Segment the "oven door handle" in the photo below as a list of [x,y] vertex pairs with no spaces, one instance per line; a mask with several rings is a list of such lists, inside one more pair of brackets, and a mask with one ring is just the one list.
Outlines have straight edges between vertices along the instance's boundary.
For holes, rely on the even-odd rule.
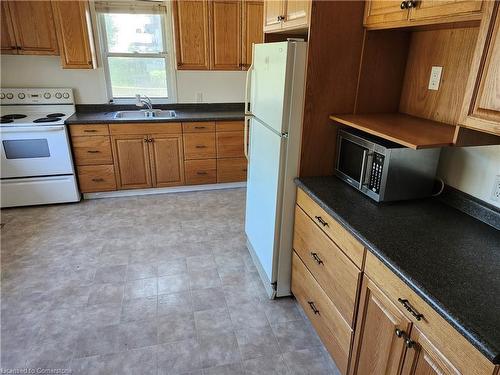
[[359,185],[359,189],[361,190],[364,184],[364,180],[366,167],[368,155],[368,151],[366,148],[363,152],[362,168],[361,169]]
[[58,131],[64,130],[64,125],[60,125],[62,126],[48,126],[26,127],[11,127],[1,128],[0,133],[11,133],[30,132],[35,133],[39,132]]

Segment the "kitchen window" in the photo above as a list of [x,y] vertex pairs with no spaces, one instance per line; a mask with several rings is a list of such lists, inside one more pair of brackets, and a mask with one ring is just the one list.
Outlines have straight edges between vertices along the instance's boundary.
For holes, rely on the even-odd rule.
[[174,56],[170,52],[171,28],[166,15],[167,8],[162,4],[135,4],[131,3],[127,5],[111,3],[97,3],[96,8],[99,17],[102,58],[106,76],[108,95],[114,102],[123,103],[132,102],[137,94],[146,95],[157,103],[170,103],[175,101],[175,90],[172,65]]

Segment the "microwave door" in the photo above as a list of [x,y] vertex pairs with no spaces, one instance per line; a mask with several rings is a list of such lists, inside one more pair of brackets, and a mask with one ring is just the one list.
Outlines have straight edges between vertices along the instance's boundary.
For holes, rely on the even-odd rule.
[[362,146],[357,143],[342,137],[340,139],[340,147],[338,153],[337,171],[341,173],[345,180],[353,186],[360,189],[364,186],[365,174],[369,152],[368,148]]

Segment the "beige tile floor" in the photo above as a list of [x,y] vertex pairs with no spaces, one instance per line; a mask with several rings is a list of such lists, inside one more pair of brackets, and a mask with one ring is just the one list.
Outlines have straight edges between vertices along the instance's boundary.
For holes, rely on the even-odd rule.
[[269,374],[337,374],[337,370],[318,338],[293,299],[268,300],[245,245],[244,234],[244,189],[226,190],[95,200],[73,204],[2,210],[1,238],[1,368],[70,368],[73,374],[202,374],[206,375]]

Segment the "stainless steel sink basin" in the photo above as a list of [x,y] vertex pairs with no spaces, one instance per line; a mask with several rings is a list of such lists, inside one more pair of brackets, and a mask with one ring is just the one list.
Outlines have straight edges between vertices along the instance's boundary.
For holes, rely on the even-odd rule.
[[114,119],[142,119],[146,120],[151,119],[169,119],[177,117],[175,111],[171,110],[164,110],[155,109],[151,110],[139,110],[121,111],[117,111],[114,115]]

